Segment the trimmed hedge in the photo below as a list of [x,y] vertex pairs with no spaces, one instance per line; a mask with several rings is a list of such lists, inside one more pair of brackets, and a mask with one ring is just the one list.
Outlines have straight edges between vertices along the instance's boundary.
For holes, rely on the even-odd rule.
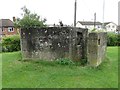
[[120,34],[111,33],[107,33],[107,46],[116,46],[120,45]]
[[4,52],[8,52],[19,51],[20,49],[20,36],[19,35],[15,35],[13,36],[8,36],[3,38],[2,41],[2,51]]

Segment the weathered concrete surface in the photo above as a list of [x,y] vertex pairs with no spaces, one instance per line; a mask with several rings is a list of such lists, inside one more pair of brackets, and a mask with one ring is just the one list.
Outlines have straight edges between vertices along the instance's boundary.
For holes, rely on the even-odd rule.
[[90,66],[98,66],[102,61],[103,60],[105,59],[106,54],[107,40],[107,33],[103,32],[99,32],[101,33],[89,33],[88,40],[88,56],[87,54],[88,58],[88,62]]
[[32,29],[26,30],[22,29],[21,32],[21,46],[23,59],[38,59],[49,60],[53,60],[61,58],[71,58],[69,59],[80,61],[82,59],[86,58],[87,52],[87,47],[86,42],[87,44],[87,38],[88,30],[86,29],[77,28],[67,27],[46,27],[48,28]]
[[87,60],[90,66],[98,66],[104,59],[106,55],[107,33],[103,32],[97,33],[89,33],[88,35],[88,31],[87,29],[68,27],[46,27],[48,28],[32,29],[26,30],[22,29],[20,33],[21,35],[21,46],[23,59],[35,59],[50,60],[54,60],[62,58],[67,58],[71,59],[75,61]]

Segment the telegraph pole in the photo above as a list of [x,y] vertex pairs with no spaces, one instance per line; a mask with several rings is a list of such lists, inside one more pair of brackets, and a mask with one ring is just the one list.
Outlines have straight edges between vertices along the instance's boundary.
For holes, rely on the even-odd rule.
[[74,27],[76,27],[76,17],[77,5],[77,0],[75,0],[74,9]]
[[104,29],[104,16],[105,4],[105,0],[103,0],[103,20],[102,25],[102,29]]
[[[117,31],[118,29],[118,34],[120,34],[120,0],[118,3],[118,24]],[[119,42],[119,44],[120,44],[120,43]]]
[[118,3],[118,24],[120,27],[120,0]]
[[94,30],[96,26],[96,13],[94,13]]

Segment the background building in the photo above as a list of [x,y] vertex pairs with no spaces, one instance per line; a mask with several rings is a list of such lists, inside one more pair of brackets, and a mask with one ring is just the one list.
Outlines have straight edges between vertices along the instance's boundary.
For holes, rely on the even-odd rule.
[[3,36],[9,35],[13,35],[17,34],[17,30],[14,28],[14,23],[9,19],[0,19],[0,34],[1,38]]
[[[86,28],[90,29],[88,30],[90,31],[94,29],[94,28],[98,30],[102,30],[102,24],[103,23],[99,22],[85,21],[78,21],[77,23],[77,27]],[[104,26],[107,32],[112,32],[116,33],[117,31],[117,24],[116,24],[112,22],[106,22],[105,21]]]

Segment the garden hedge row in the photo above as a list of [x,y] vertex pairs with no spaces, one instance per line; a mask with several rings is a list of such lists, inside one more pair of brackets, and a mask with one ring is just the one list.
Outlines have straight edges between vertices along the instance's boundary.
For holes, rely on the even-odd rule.
[[2,42],[2,51],[4,52],[8,52],[19,51],[20,49],[20,36],[18,35],[12,35],[14,36],[9,36],[3,37]]
[[107,46],[116,46],[120,45],[120,34],[112,33],[107,33]]

